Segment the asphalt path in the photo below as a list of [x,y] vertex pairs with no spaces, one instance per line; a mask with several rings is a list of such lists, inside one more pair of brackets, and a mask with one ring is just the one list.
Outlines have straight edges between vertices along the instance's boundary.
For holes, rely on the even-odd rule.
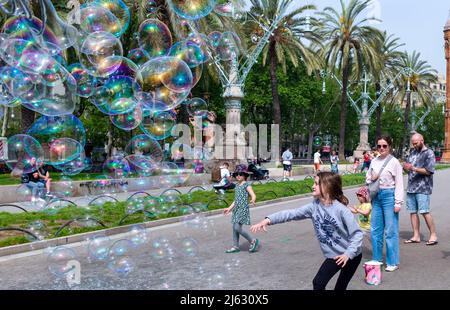
[[[193,222],[180,221],[179,223],[148,229],[147,240],[143,245],[125,251],[126,259],[120,261],[121,256],[115,259],[96,260],[89,256],[88,241],[69,245],[81,266],[81,284],[69,287],[64,278],[57,277],[49,271],[49,265],[53,266],[49,250],[42,250],[4,257],[0,257],[0,289],[137,289],[202,290],[206,289],[271,290],[312,290],[312,280],[324,259],[310,220],[292,222],[269,227],[269,232],[256,235],[262,243],[257,253],[248,253],[248,242],[241,240],[241,253],[227,254],[223,251],[232,245],[231,216],[216,215]],[[439,243],[434,246],[425,246],[429,236],[423,219],[421,219],[421,244],[403,244],[403,240],[411,236],[409,216],[405,207],[400,214],[400,269],[392,273],[383,272],[382,285],[369,287],[364,281],[364,272],[361,264],[348,288],[357,290],[412,289],[450,289],[450,211],[450,170],[436,171],[434,192],[431,201],[431,208],[438,232]],[[263,206],[251,209],[252,222],[256,223],[271,213],[281,210],[298,207],[311,201],[311,196],[295,200]],[[364,239],[363,262],[371,259],[371,247],[368,236]],[[344,191],[351,204],[356,204],[355,189]],[[120,239],[132,239],[130,234],[122,234],[110,239],[109,245]],[[120,272],[120,262],[128,262],[129,272]],[[326,288],[332,289],[335,282],[334,278]]]

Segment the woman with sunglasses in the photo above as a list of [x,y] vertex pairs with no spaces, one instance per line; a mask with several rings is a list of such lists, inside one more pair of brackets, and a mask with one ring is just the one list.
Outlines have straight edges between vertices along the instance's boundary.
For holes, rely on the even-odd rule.
[[366,180],[368,184],[379,180],[379,190],[372,202],[371,229],[371,233],[373,256],[373,260],[383,262],[383,253],[384,235],[386,235],[386,271],[391,272],[398,269],[399,261],[399,212],[403,203],[404,196],[403,177],[402,167],[398,160],[391,154],[392,146],[392,138],[389,136],[382,136],[377,139],[377,149],[379,153],[378,157],[372,160],[370,167],[366,175]]

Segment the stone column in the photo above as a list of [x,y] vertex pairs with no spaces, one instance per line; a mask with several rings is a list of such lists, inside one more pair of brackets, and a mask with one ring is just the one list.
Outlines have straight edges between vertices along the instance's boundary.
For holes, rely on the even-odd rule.
[[446,65],[446,98],[445,121],[445,137],[444,148],[442,156],[442,161],[450,164],[450,13],[448,20],[444,28],[445,51]]

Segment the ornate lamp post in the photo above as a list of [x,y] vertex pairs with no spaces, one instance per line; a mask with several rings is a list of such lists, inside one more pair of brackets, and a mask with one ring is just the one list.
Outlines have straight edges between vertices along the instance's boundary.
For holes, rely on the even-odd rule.
[[[371,117],[380,103],[394,87],[394,82],[402,76],[408,76],[408,87],[407,91],[410,91],[409,84],[409,78],[412,74],[412,70],[409,68],[404,68],[385,86],[379,92],[376,100],[373,100],[370,96],[368,89],[368,84],[370,81],[366,72],[364,73],[364,77],[361,81],[363,85],[362,93],[358,99],[354,100],[349,92],[347,92],[347,97],[358,116],[360,128],[360,139],[358,147],[354,152],[353,157],[358,158],[362,158],[363,151],[370,151],[371,149],[368,139],[370,120]],[[342,90],[343,84],[333,73],[329,74],[322,70],[321,75],[324,79],[328,74],[337,82]],[[325,84],[325,80],[323,80],[323,87],[322,91],[326,92]],[[373,104],[369,109],[369,103]]]
[[446,65],[446,99],[445,122],[445,137],[444,148],[442,156],[442,161],[445,162],[450,163],[450,13],[447,22],[444,28],[445,51]]
[[[231,60],[224,62],[211,51],[209,47],[207,49],[208,55],[211,59],[219,75],[220,81],[223,88],[223,97],[225,102],[226,116],[226,136],[224,144],[226,159],[238,161],[245,160],[244,147],[246,145],[244,137],[241,131],[241,102],[244,97],[244,87],[245,81],[249,73],[271,36],[278,26],[286,11],[288,2],[283,1],[278,9],[278,13],[270,25],[264,25],[254,16],[249,12],[246,14],[251,18],[259,25],[264,33],[260,39],[256,37],[252,37],[252,41],[259,40],[254,50],[246,56],[245,62],[240,63],[236,53],[231,53]],[[193,23],[189,22],[189,26],[194,33],[198,34],[198,31]]]

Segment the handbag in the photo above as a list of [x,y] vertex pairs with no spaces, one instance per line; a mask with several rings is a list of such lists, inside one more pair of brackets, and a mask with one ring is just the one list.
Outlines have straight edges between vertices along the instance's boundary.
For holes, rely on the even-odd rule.
[[382,172],[386,166],[393,156],[391,154],[385,161],[383,165],[378,174],[378,178],[370,183],[366,184],[368,188],[369,193],[371,200],[374,200],[377,195],[379,191],[380,182],[379,178],[380,178]]

